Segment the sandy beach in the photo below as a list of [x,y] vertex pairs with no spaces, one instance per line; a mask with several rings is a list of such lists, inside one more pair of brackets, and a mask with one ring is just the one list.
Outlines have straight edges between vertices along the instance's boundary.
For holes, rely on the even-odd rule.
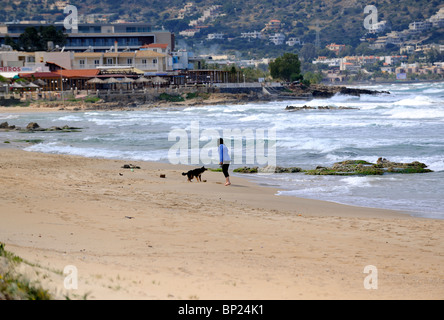
[[[22,271],[54,292],[58,298],[87,299],[384,299],[444,299],[444,220],[414,218],[400,212],[347,206],[326,202],[274,195],[277,190],[256,185],[243,178],[232,176],[232,186],[224,187],[222,173],[205,172],[202,183],[190,183],[180,174],[189,167],[147,162],[131,163],[141,167],[132,171],[121,167],[128,162],[26,152],[12,146],[0,148],[1,205],[0,210],[0,240],[7,249],[33,265],[22,266]],[[78,270],[78,290],[65,290],[63,269],[70,265]],[[366,289],[364,284],[369,273],[364,273],[364,268],[370,265],[377,268],[377,289]]]

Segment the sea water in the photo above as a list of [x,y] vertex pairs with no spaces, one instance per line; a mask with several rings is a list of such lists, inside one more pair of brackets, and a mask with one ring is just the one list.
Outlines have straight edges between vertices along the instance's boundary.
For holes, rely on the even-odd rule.
[[[37,122],[41,127],[62,126],[67,125],[82,128],[81,132],[62,133],[58,132],[47,132],[23,133],[13,132],[1,133],[0,140],[29,139],[42,139],[41,143],[30,146],[24,150],[113,159],[170,162],[168,151],[175,142],[168,139],[169,133],[176,129],[190,130],[191,126],[197,122],[200,130],[213,129],[221,132],[225,129],[276,129],[276,165],[313,169],[319,166],[330,166],[336,162],[352,159],[360,159],[375,163],[380,156],[395,162],[421,161],[434,173],[401,175],[387,174],[380,176],[311,176],[301,173],[268,175],[264,176],[246,175],[251,179],[263,185],[279,188],[278,195],[294,196],[332,201],[352,205],[400,210],[416,216],[444,219],[444,83],[396,84],[366,86],[367,89],[391,92],[387,94],[354,96],[336,95],[332,98],[307,101],[298,100],[237,105],[219,105],[179,108],[126,111],[95,111],[64,113],[0,114],[0,121],[24,127],[30,122]],[[350,107],[342,110],[336,109],[324,110],[308,109],[296,111],[284,110],[287,105],[298,106],[313,106]],[[202,144],[206,137],[200,137]]]

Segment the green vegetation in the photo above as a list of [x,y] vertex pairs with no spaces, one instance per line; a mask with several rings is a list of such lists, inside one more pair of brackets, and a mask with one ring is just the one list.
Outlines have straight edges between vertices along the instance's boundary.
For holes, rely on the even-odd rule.
[[48,290],[43,289],[40,285],[27,279],[22,275],[18,274],[15,270],[20,263],[24,263],[21,258],[5,250],[5,245],[0,242],[0,300],[51,300],[52,297]]
[[99,97],[95,96],[90,96],[86,97],[83,101],[87,103],[95,103],[99,101],[100,100],[102,100]]
[[163,93],[159,95],[159,99],[162,100],[169,102],[181,102],[185,100],[182,96],[178,95],[172,95],[165,93]]
[[289,82],[292,81],[301,80],[304,78],[301,74],[301,64],[299,58],[297,54],[290,53],[286,53],[282,56],[277,58],[269,64],[270,72],[271,76],[275,79],[281,79]]
[[66,42],[66,36],[62,30],[57,30],[55,26],[49,25],[51,26],[39,27],[38,29],[34,27],[29,27],[25,29],[25,32],[20,35],[17,41],[14,41],[12,38],[8,37],[5,38],[5,44],[10,45],[13,49],[18,50],[33,52],[38,51],[44,51],[48,50],[48,42],[52,42],[54,46],[56,45],[63,46]]

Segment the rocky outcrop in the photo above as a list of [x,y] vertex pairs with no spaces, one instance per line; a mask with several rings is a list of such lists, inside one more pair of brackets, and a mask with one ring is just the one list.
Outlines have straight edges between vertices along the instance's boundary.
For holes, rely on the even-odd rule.
[[233,172],[242,173],[293,173],[302,172],[301,168],[295,167],[266,166],[266,167],[261,168],[257,167],[245,167],[234,169]]
[[72,127],[66,125],[62,127],[52,126],[54,127],[46,128],[41,128],[39,124],[34,122],[30,122],[25,128],[14,126],[16,125],[9,125],[8,122],[5,122],[0,124],[0,130],[7,131],[13,130],[23,132],[27,132],[46,131],[50,131],[71,132],[77,132],[82,128]]
[[386,173],[402,173],[406,174],[413,173],[422,173],[433,172],[429,168],[428,170],[426,165],[417,161],[410,163],[400,163],[392,162],[382,158],[379,158],[377,163],[372,163],[362,160],[349,160],[336,163],[331,167],[318,167],[313,170],[306,170],[304,174],[313,175],[382,175]]
[[289,88],[293,94],[302,96],[309,94],[314,98],[330,98],[337,94],[350,95],[354,96],[369,95],[386,94],[390,94],[390,92],[364,89],[356,88],[349,88],[341,86],[330,86],[317,84],[313,84],[309,86],[304,86],[302,83],[297,85],[291,85]]
[[257,167],[243,167],[234,169],[233,172],[240,173],[295,173],[302,172],[308,175],[336,175],[347,176],[356,175],[360,176],[371,175],[382,175],[387,173],[400,174],[423,173],[433,172],[432,170],[428,169],[426,164],[416,161],[409,163],[400,163],[392,162],[384,158],[379,158],[376,163],[371,163],[364,160],[349,160],[335,163],[330,167],[319,166],[312,170],[303,170],[297,167],[279,167],[269,166],[261,168]]
[[340,107],[330,106],[309,106],[306,105],[302,106],[286,106],[285,110],[292,111],[311,110],[357,110],[355,109],[359,110],[359,108],[352,107],[338,106]]

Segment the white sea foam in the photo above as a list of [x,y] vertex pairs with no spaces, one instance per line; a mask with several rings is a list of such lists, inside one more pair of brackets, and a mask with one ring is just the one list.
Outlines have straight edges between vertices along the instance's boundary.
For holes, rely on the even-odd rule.
[[80,156],[92,158],[113,159],[125,159],[137,161],[159,161],[167,159],[167,155],[163,152],[155,151],[157,152],[137,151],[130,151],[114,150],[99,148],[85,148],[77,147],[55,143],[41,143],[25,148],[24,151],[39,152],[57,154],[62,154]]
[[18,119],[19,117],[19,115],[8,115],[0,114],[0,120]]
[[433,104],[433,100],[430,97],[422,95],[417,95],[419,96],[411,96],[407,98],[394,102],[393,105],[398,106],[428,106]]

